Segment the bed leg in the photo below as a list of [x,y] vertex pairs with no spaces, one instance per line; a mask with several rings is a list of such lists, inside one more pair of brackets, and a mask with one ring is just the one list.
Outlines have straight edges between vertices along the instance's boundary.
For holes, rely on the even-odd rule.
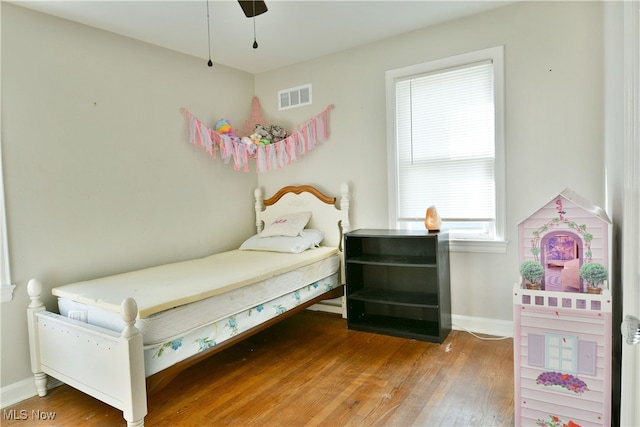
[[46,395],[48,391],[47,384],[48,386],[48,376],[45,374],[41,372],[35,372],[34,375],[36,388],[39,396],[42,397],[46,396]]
[[125,327],[119,339],[124,343],[121,347],[123,352],[120,360],[124,362],[126,387],[124,387],[128,394],[124,400],[123,416],[127,422],[127,426],[144,426],[144,418],[147,413],[147,401],[144,360],[143,347],[143,338],[139,331],[135,326],[135,323],[138,312],[137,305],[134,299],[130,298],[126,298],[121,305],[121,316],[125,324]]
[[27,314],[29,338],[31,365],[31,369],[34,374],[36,389],[39,396],[43,398],[47,393],[48,376],[42,372],[40,365],[40,342],[37,329],[37,318],[36,314],[40,312],[45,311],[45,307],[40,298],[42,291],[42,285],[37,279],[32,279],[28,282],[27,291],[31,301],[27,309]]

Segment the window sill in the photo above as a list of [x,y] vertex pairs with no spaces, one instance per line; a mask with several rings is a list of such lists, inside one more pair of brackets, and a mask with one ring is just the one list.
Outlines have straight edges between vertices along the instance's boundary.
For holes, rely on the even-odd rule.
[[450,239],[450,252],[461,252],[484,253],[506,253],[506,249],[509,241],[503,240],[482,240],[460,239]]
[[13,294],[13,290],[15,289],[15,285],[0,285],[0,302],[7,302],[12,300]]

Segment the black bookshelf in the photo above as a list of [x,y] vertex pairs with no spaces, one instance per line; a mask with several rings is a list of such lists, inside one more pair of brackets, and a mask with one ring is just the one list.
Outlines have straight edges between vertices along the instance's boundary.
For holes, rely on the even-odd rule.
[[440,343],[444,341],[451,329],[451,315],[449,265],[449,243],[448,234],[423,231],[395,230],[361,229],[345,234],[345,252],[348,326],[351,329],[386,334]]

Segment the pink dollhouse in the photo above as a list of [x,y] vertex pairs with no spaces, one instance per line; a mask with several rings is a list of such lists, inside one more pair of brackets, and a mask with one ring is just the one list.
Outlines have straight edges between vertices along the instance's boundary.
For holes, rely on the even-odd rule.
[[542,281],[542,288],[550,291],[579,292],[584,291],[584,285],[579,276],[578,271],[581,265],[587,262],[597,262],[609,269],[609,247],[611,222],[603,210],[571,190],[566,189],[524,220],[518,224],[519,246],[519,261],[532,260],[540,262],[545,269],[545,275]]
[[519,426],[609,426],[611,418],[611,350],[612,324],[610,291],[606,286],[601,294],[587,294],[578,273],[581,265],[588,262],[599,262],[609,270],[609,257],[611,222],[604,211],[571,190],[565,190],[519,224],[519,261],[533,260],[541,263],[545,270],[541,290],[524,290],[521,281],[514,285],[514,378],[515,424]]

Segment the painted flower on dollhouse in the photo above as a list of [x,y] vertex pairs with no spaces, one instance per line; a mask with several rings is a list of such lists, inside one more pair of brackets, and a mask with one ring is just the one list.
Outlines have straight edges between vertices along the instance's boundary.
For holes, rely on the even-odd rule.
[[585,255],[585,259],[589,259],[588,260],[592,259],[593,253],[592,255],[591,246],[591,242],[593,239],[593,235],[590,233],[586,233],[583,235],[583,239],[585,243],[585,249],[586,247]]
[[536,425],[542,427],[563,427],[563,423],[558,416],[550,415],[548,420],[537,419]]
[[537,245],[537,243],[536,241],[532,241],[531,253],[533,254],[536,259],[538,259],[538,257],[540,254],[540,249]]
[[544,268],[539,262],[535,261],[528,260],[523,262],[520,267],[520,273],[522,277],[526,280],[528,289],[539,289],[541,280],[545,273]]
[[565,374],[558,372],[542,372],[537,378],[537,384],[547,386],[559,386],[577,394],[581,394],[588,390],[586,383],[577,377],[570,374]]
[[581,265],[579,272],[580,276],[583,280],[589,284],[589,290],[593,293],[600,293],[601,289],[600,285],[604,283],[605,280],[607,280],[608,274],[606,268],[601,264],[593,262],[589,262]]
[[559,417],[554,415],[550,415],[548,420],[537,419],[536,425],[542,427],[580,427],[580,425],[570,420],[566,423],[562,421]]

